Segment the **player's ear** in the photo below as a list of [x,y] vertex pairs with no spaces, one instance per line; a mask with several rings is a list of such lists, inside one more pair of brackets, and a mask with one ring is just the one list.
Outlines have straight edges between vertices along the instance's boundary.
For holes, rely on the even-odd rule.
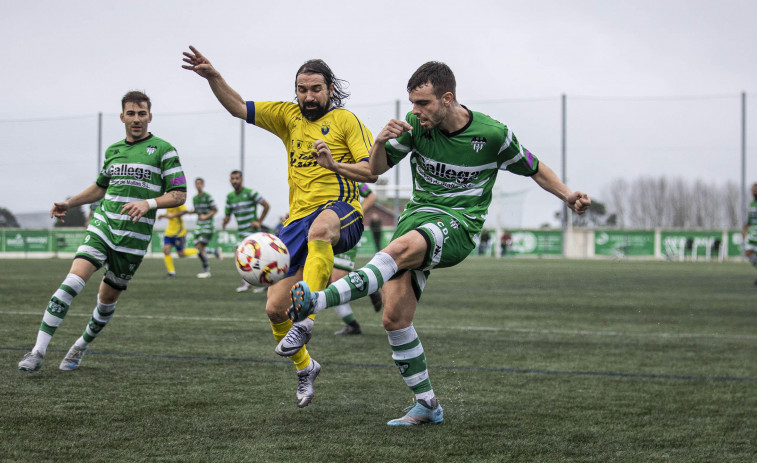
[[443,94],[441,98],[444,105],[449,105],[454,99],[454,94],[450,92],[447,92]]

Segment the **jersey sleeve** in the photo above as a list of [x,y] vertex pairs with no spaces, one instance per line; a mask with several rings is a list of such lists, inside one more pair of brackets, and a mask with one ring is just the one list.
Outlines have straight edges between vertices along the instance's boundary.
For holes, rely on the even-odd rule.
[[538,158],[520,144],[515,135],[508,127],[505,127],[505,139],[504,146],[499,155],[499,169],[508,171],[523,176],[531,176],[537,173],[539,161]]
[[415,123],[418,119],[411,113],[406,114],[406,120],[413,128],[410,132],[405,132],[397,138],[389,140],[386,145],[387,160],[390,167],[397,164],[413,150],[414,143],[413,140],[413,131],[417,131],[421,130],[420,125]]
[[358,190],[359,194],[362,198],[366,198],[368,196],[372,193],[372,191],[369,186],[365,183],[360,183],[358,186]]
[[97,178],[95,182],[98,186],[102,188],[107,189],[109,185],[111,176],[109,169],[109,158],[113,155],[111,154],[113,151],[111,146],[105,152],[104,161]]
[[186,191],[187,187],[186,180],[180,160],[176,149],[169,145],[168,150],[161,156],[161,166],[163,182],[163,192],[166,192],[174,190]]
[[104,167],[99,174],[95,182],[98,186],[102,188],[107,189],[108,186],[110,181],[110,175],[108,175]]
[[257,102],[251,101],[247,101],[247,122],[262,128],[276,135],[283,140],[287,134],[287,126],[286,121],[288,120],[287,113],[291,108],[294,103],[286,102],[269,102],[263,101]]
[[226,216],[230,216],[232,212],[231,204],[230,199],[230,195],[228,195],[226,199],[225,208],[225,214]]
[[368,160],[370,156],[370,152],[373,142],[373,138],[369,129],[352,113],[348,112],[350,120],[345,131],[345,142],[355,161],[359,162],[363,160]]

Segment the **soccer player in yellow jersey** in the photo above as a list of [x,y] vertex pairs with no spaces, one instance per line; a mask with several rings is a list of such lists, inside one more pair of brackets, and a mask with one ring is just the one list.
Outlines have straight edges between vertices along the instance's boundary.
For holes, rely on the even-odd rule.
[[187,207],[183,203],[180,207],[167,208],[166,213],[158,216],[158,219],[169,218],[169,223],[165,233],[163,244],[164,260],[166,266],[168,278],[173,278],[176,274],[175,268],[171,254],[172,249],[175,247],[180,258],[195,255],[199,252],[194,248],[186,249],[186,237],[187,231],[182,216],[188,213]]
[[273,133],[281,139],[288,155],[289,215],[279,236],[290,251],[290,269],[285,278],[269,288],[266,309],[277,344],[276,351],[279,355],[291,357],[298,371],[297,405],[304,408],[311,402],[314,394],[313,383],[320,371],[320,365],[310,357],[305,347],[311,336],[313,319],[308,318],[293,325],[285,311],[291,305],[290,289],[300,276],[310,287],[325,288],[333,268],[334,255],[347,251],[357,244],[363,232],[362,214],[357,183],[362,182],[375,182],[378,177],[370,173],[368,161],[373,139],[371,133],[356,116],[341,107],[348,95],[343,88],[344,81],[337,79],[323,60],[309,60],[300,67],[295,76],[295,90],[297,102],[274,102],[246,101],[230,87],[206,57],[192,46],[185,54],[183,69],[191,70],[207,80],[217,99],[232,115]]

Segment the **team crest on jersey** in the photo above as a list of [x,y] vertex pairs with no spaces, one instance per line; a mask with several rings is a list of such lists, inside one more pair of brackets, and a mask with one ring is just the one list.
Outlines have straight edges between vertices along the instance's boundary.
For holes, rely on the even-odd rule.
[[484,147],[488,140],[484,137],[477,137],[477,136],[472,138],[471,143],[472,146],[475,151],[478,152]]
[[156,146],[148,145],[146,149],[148,155],[152,155],[153,154],[157,151],[157,147]]
[[323,121],[321,124],[321,132],[323,135],[327,135],[329,133],[330,129],[331,121]]

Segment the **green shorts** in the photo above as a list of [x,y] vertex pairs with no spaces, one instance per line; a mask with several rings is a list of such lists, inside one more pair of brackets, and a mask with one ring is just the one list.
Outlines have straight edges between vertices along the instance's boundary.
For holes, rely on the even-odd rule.
[[347,271],[352,271],[355,267],[355,262],[357,251],[358,245],[346,252],[341,253],[334,256],[334,268]]
[[745,243],[744,250],[750,251],[757,252],[757,226],[751,226],[747,229],[747,233],[745,239]]
[[121,291],[126,290],[129,283],[142,261],[144,256],[118,252],[109,247],[99,235],[88,231],[77,251],[75,258],[82,258],[87,260],[97,267],[98,269],[104,266],[106,270],[103,281],[113,288]]
[[210,232],[195,232],[194,237],[194,242],[196,246],[199,243],[203,244],[208,245],[212,239],[214,232],[212,231]]
[[419,300],[431,269],[451,267],[460,263],[475,249],[475,243],[471,234],[465,228],[460,225],[459,221],[450,215],[438,212],[419,212],[406,217],[400,221],[394,234],[392,240],[396,239],[414,230],[419,231],[426,241],[428,246],[428,251],[419,269],[412,270],[412,280],[416,298]]

